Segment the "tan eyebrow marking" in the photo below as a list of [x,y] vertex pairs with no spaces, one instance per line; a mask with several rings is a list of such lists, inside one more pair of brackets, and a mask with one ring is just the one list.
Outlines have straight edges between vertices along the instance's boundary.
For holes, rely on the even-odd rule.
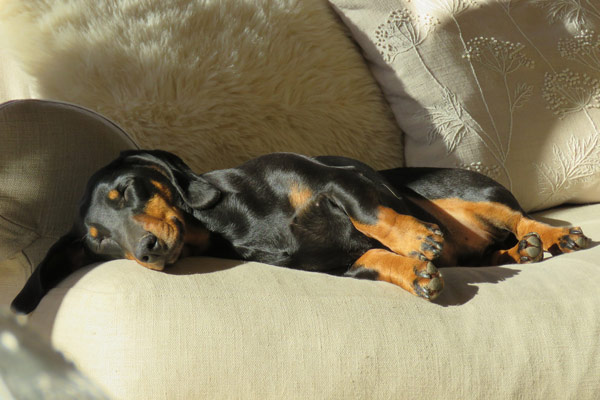
[[151,182],[159,191],[169,202],[172,201],[172,194],[170,190],[163,184],[155,180],[151,180]]
[[89,235],[94,238],[98,237],[98,231],[96,227],[93,226],[89,228]]
[[115,200],[120,197],[120,192],[118,190],[114,189],[108,193],[108,198],[111,200]]

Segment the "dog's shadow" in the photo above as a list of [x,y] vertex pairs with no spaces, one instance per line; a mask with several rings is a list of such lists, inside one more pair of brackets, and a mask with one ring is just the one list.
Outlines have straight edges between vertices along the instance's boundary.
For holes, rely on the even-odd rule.
[[[440,268],[441,273],[443,274],[445,286],[439,297],[432,302],[442,306],[456,306],[463,305],[472,300],[477,294],[480,288],[475,284],[497,284],[502,282],[519,274],[521,270],[511,268],[507,266],[496,266],[492,267],[458,267]],[[518,264],[513,266],[518,269]]]
[[[451,267],[441,269],[445,282],[445,288],[434,303],[443,306],[454,306],[461,305],[466,303],[475,297],[479,289],[475,284],[490,283],[495,284],[506,280],[519,274],[520,270],[503,267]],[[247,262],[240,260],[224,259],[203,257],[199,258],[182,259],[175,266],[165,270],[164,272],[171,275],[193,275],[220,272],[233,269]]]
[[[521,271],[522,266],[517,264],[483,267],[457,267],[441,268],[440,270],[444,277],[445,287],[439,297],[432,302],[445,307],[450,306],[459,306],[467,303],[477,295],[479,288],[476,284],[497,284],[502,282],[519,274]],[[537,215],[534,219],[556,227],[565,226],[570,226],[570,223],[566,221]],[[587,249],[597,247],[600,243],[596,241],[591,241]]]
[[192,257],[190,258],[184,258],[179,260],[175,265],[165,269],[164,273],[171,275],[190,275],[205,274],[226,271],[238,267],[243,264],[247,263],[247,261],[236,259],[217,258],[209,257]]

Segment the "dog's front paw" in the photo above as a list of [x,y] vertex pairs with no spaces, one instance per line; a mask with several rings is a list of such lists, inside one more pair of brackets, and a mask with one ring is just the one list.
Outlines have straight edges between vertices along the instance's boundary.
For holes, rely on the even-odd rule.
[[441,274],[432,262],[426,262],[414,267],[414,272],[416,277],[413,281],[413,289],[415,294],[420,297],[430,300],[435,299],[440,293],[444,286],[444,282]]
[[415,234],[415,241],[414,245],[415,250],[409,251],[408,256],[425,261],[431,261],[436,259],[440,256],[443,249],[444,241],[443,234],[439,227],[435,224],[423,223],[421,228]]

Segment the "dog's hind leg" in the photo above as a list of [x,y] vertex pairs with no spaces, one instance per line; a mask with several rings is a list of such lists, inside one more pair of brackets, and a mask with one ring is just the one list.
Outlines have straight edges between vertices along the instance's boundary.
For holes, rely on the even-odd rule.
[[520,212],[498,203],[486,203],[485,210],[479,215],[485,215],[485,222],[497,228],[505,229],[513,233],[519,242],[514,247],[507,250],[499,250],[491,255],[490,260],[491,264],[522,263],[542,261],[544,251],[554,255],[571,252],[587,248],[590,243],[590,239],[586,237],[580,227],[555,227],[532,219]]
[[590,243],[590,239],[586,237],[580,227],[554,227],[521,215],[516,225],[515,234],[519,240],[531,232],[537,233],[542,241],[544,251],[546,251],[554,255],[571,252],[587,248]]
[[488,262],[492,265],[500,265],[514,263],[528,263],[542,261],[544,253],[542,246],[542,241],[539,235],[533,231],[523,236],[515,246],[509,249],[498,250],[491,254]]

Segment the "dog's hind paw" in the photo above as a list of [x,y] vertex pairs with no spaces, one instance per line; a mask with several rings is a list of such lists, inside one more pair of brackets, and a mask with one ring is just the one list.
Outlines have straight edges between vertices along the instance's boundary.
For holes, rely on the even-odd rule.
[[539,235],[534,232],[530,232],[523,237],[519,242],[517,246],[519,256],[518,263],[528,263],[537,262],[543,260],[543,246],[542,241]]
[[[559,237],[556,244],[559,250],[557,253],[566,253],[575,251],[589,247],[590,243],[590,239],[586,237],[580,227],[573,227],[568,229],[568,231],[563,235]],[[555,248],[552,250],[556,250]]]

